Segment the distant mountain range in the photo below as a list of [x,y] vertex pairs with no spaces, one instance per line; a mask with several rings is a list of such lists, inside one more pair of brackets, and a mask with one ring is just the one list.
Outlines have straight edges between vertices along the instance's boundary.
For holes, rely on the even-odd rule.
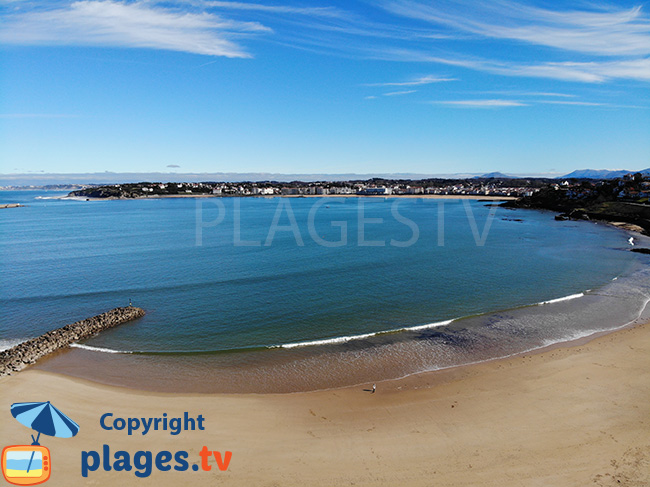
[[[231,182],[243,182],[276,181],[280,182],[301,181],[307,182],[318,181],[337,181],[368,180],[372,178],[421,180],[430,178],[441,179],[474,179],[557,178],[565,179],[572,178],[611,179],[639,171],[582,169],[562,176],[557,173],[536,174],[532,173],[506,174],[501,172],[480,173],[457,173],[435,174],[411,173],[384,173],[362,174],[355,173],[339,174],[324,173],[316,174],[252,173],[227,173],[223,172],[207,173],[188,173],[174,172],[124,173],[111,172],[87,173],[46,173],[0,174],[0,187],[21,187],[55,185],[78,185],[93,184],[97,185],[145,182],[204,182],[208,181]],[[650,168],[639,172],[650,175]]]
[[640,172],[645,175],[650,175],[650,168],[641,171],[619,170],[603,170],[587,169],[577,170],[560,177],[562,179],[576,178],[577,179],[608,179],[621,178],[627,174]]
[[330,173],[310,174],[261,173],[228,173],[224,172],[204,173],[161,172],[137,173],[120,173],[107,171],[98,173],[42,173],[0,174],[0,186],[32,186],[71,184],[77,185],[90,184],[116,184],[144,182],[205,182],[209,181],[228,182],[243,182],[276,181],[280,182],[301,181],[307,182],[318,181],[336,181],[367,180],[372,178],[420,180],[429,178],[450,179],[464,179],[492,177],[499,178],[535,177],[555,178],[559,173],[547,174],[534,174],[530,173],[507,176],[500,173],[489,173],[494,176],[472,173],[457,173],[435,174],[413,173],[380,173],[364,174],[352,173],[334,174]]
[[483,174],[479,176],[474,176],[474,179],[486,179],[493,178],[498,179],[496,178],[504,179],[522,177],[520,176],[506,175],[506,174],[499,172],[493,172],[489,173]]

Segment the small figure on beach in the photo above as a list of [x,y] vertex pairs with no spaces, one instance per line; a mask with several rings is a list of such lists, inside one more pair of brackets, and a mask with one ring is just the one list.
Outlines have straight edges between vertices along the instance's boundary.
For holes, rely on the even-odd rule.
[[630,237],[628,241],[630,245],[634,246],[635,245],[634,242],[634,237]]
[[376,391],[376,385],[374,382],[372,386],[372,392],[370,392],[374,394]]
[[132,302],[130,297],[129,299],[129,307],[133,306],[132,305]]

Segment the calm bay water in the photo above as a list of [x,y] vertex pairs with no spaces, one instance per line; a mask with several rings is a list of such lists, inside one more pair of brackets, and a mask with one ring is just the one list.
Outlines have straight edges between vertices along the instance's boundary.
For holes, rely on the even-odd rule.
[[[120,357],[124,364],[166,369],[161,376],[203,376],[208,365],[231,371],[233,379],[213,383],[216,390],[241,390],[241,383],[261,381],[273,390],[290,390],[295,386],[277,387],[277,383],[296,384],[288,375],[309,376],[308,370],[317,370],[320,379],[311,378],[299,389],[334,385],[341,375],[360,382],[380,368],[383,378],[469,361],[528,348],[598,329],[605,313],[612,314],[607,326],[624,324],[638,315],[645,303],[647,259],[628,252],[627,235],[613,228],[586,222],[555,222],[551,213],[490,208],[485,202],[423,199],[290,198],[157,199],[125,201],[83,201],[36,199],[58,194],[31,192],[0,192],[0,202],[23,202],[28,207],[0,210],[1,234],[0,340],[4,346],[129,302],[148,311],[144,318],[87,340],[88,347],[139,354],[121,355],[75,350],[99,364]],[[587,292],[577,299],[531,308],[520,307]],[[433,324],[470,316],[446,325],[375,335],[382,332]],[[125,383],[126,367],[108,382]],[[353,361],[360,375],[351,377],[344,367]],[[615,290],[602,287],[621,275]],[[336,370],[329,376],[315,361]],[[292,346],[316,341],[312,346]],[[249,390],[268,390],[260,385]]]

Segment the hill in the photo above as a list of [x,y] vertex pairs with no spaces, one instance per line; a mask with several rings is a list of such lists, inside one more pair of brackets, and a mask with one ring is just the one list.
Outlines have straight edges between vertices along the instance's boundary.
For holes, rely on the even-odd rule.
[[492,173],[487,173],[479,176],[475,176],[474,179],[493,179],[491,178],[498,179],[496,178],[501,179],[505,178],[508,179],[516,178],[516,176],[510,176],[500,172],[490,172]]
[[645,175],[650,175],[650,168],[641,171],[619,170],[604,170],[586,169],[576,170],[566,175],[560,177],[560,179],[613,179],[620,178],[628,174],[640,172]]

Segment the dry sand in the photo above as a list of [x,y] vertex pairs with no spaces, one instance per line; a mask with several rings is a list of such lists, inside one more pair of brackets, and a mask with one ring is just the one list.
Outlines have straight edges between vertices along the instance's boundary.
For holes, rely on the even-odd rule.
[[[0,380],[0,437],[3,445],[27,443],[30,431],[9,416],[9,406],[14,402],[49,400],[81,425],[80,433],[72,439],[42,438],[42,444],[53,451],[51,486],[154,485],[310,486],[367,485],[406,486],[650,486],[650,323],[600,337],[585,344],[377,384],[376,395],[358,387],[317,392],[276,395],[184,395],[145,393],[104,386],[33,369]],[[79,475],[81,450],[100,450],[104,442],[114,451],[122,448],[132,454],[139,450],[188,450],[191,461],[199,461],[198,451],[205,445],[212,450],[234,452],[228,471],[195,472],[157,472],[141,480],[132,472],[92,472],[86,480]],[[184,432],[175,437],[163,431],[129,437],[124,431],[105,431],[99,428],[99,417],[107,411],[123,417],[177,416],[185,412],[206,417],[205,432]]]

